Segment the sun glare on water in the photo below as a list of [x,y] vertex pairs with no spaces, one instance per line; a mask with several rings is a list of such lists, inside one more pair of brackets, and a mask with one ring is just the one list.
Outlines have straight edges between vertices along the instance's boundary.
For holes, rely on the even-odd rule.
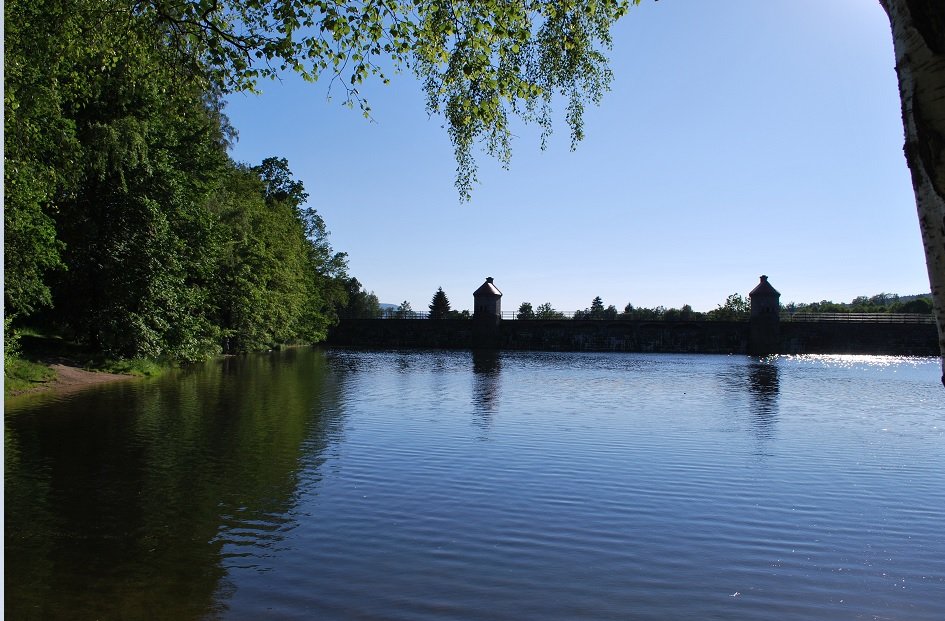
[[777,357],[782,359],[800,362],[807,362],[827,367],[851,368],[862,368],[866,367],[877,368],[895,368],[907,367],[914,368],[937,359],[926,357],[878,355],[846,354],[806,354],[804,355],[789,355]]

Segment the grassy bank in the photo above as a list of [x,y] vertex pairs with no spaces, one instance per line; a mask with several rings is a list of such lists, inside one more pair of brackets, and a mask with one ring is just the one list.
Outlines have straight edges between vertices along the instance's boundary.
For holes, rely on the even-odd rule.
[[88,370],[101,371],[110,373],[146,377],[152,377],[160,375],[175,365],[150,359],[140,358],[126,360],[112,360],[104,359],[96,365],[84,367]]
[[5,361],[4,372],[4,395],[7,397],[38,388],[56,379],[57,373],[47,365],[19,358]]
[[19,335],[15,356],[5,357],[4,374],[4,396],[9,397],[28,392],[45,389],[55,384],[59,374],[51,365],[61,365],[85,371],[129,376],[152,377],[159,375],[175,365],[166,362],[142,358],[126,360],[107,359],[100,354],[73,342],[56,336],[26,332]]

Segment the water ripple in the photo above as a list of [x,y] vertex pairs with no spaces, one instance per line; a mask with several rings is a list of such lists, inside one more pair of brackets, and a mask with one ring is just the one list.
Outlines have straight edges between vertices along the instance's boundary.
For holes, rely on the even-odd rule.
[[522,353],[298,351],[228,361],[167,380],[7,414],[5,475],[7,564],[19,570],[7,576],[7,616],[62,618],[141,618],[141,611],[162,610],[168,618],[516,620],[595,619],[862,619],[937,620],[945,617],[945,451],[945,414],[935,359],[832,356],[778,356],[760,360],[734,356]]

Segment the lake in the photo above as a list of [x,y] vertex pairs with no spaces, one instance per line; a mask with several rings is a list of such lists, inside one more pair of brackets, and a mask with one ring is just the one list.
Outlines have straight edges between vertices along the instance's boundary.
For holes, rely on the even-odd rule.
[[848,619],[939,620],[945,618],[945,400],[938,359],[855,356],[785,356],[761,359],[738,356],[575,353],[292,350],[213,361],[153,380],[125,382],[67,395],[24,398],[7,404],[5,415],[5,610],[7,619],[290,619],[521,620],[675,619],[776,620]]

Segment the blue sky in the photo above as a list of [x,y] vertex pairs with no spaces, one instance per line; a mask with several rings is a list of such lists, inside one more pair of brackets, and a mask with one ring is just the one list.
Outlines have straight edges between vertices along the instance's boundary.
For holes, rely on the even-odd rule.
[[902,128],[889,25],[878,2],[870,0],[643,0],[615,27],[612,59],[615,81],[600,107],[586,109],[586,139],[572,153],[562,105],[557,107],[556,130],[545,152],[540,150],[538,127],[517,127],[511,167],[507,172],[482,153],[478,185],[470,203],[461,204],[453,184],[455,163],[442,119],[426,114],[421,87],[410,74],[396,75],[389,86],[374,83],[363,89],[373,108],[373,123],[341,104],[341,92],[330,93],[327,80],[311,85],[291,78],[262,85],[263,94],[230,96],[227,113],[241,136],[231,155],[253,164],[268,156],[286,157],[330,229],[333,247],[349,254],[350,272],[385,303],[409,301],[415,310],[425,310],[438,286],[443,286],[455,309],[472,308],[472,292],[490,275],[504,294],[503,309],[515,310],[522,301],[549,302],[559,310],[584,309],[599,295],[605,304],[713,309],[732,293],[746,294],[764,273],[782,294],[782,302],[848,301],[858,295],[929,291],[909,174],[902,152]]

